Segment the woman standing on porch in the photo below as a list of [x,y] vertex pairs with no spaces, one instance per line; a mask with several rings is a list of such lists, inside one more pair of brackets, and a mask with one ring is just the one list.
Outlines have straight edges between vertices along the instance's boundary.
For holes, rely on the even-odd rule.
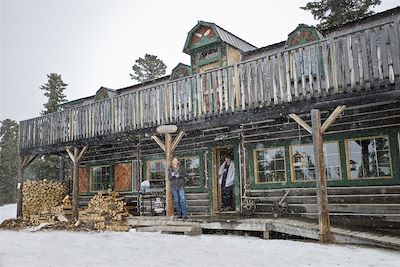
[[179,218],[187,219],[187,215],[186,198],[184,189],[185,179],[185,175],[186,175],[184,170],[180,168],[180,164],[178,159],[175,157],[172,161],[170,170],[169,171],[169,178],[171,182],[171,190],[173,195],[175,208],[175,212],[177,213]]

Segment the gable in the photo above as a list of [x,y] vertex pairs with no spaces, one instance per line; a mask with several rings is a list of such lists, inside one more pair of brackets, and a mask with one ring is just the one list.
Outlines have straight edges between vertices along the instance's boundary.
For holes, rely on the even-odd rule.
[[189,76],[192,74],[190,66],[182,63],[179,63],[172,71],[171,73],[170,80],[173,80]]
[[213,26],[211,25],[203,25],[199,24],[191,30],[188,34],[188,37],[185,44],[184,51],[184,52],[189,53],[194,50],[200,47],[202,47],[216,43],[220,41],[217,34],[216,33]]
[[323,36],[315,27],[306,25],[307,24],[300,24],[297,28],[288,35],[288,38],[286,42],[286,47],[288,48],[297,46],[316,41],[323,39]]
[[115,91],[104,87],[102,87],[96,92],[94,100],[97,101],[107,99],[113,97],[115,95]]

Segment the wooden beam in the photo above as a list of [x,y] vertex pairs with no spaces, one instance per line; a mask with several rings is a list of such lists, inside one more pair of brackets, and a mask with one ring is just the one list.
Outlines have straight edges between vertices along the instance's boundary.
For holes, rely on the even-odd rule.
[[75,160],[73,153],[70,151],[70,148],[66,148],[66,152],[67,152],[72,162],[76,161]]
[[318,215],[319,221],[319,236],[320,242],[325,243],[332,243],[332,235],[330,229],[329,213],[328,204],[327,183],[324,165],[323,140],[323,134],[321,130],[321,117],[319,109],[314,109],[311,111],[312,133],[315,159],[316,169],[317,196]]
[[151,137],[161,148],[165,153],[166,151],[166,147],[164,143],[156,136],[152,135],[154,136],[151,136]]
[[339,105],[322,125],[321,128],[321,132],[324,133],[330,126],[342,113],[345,110],[346,106],[344,105],[340,106]]
[[183,137],[185,133],[184,131],[181,131],[177,136],[173,142],[172,145],[171,149],[171,153],[173,153],[179,143]]
[[83,155],[88,148],[88,145],[87,145],[84,147],[83,148],[80,152],[78,156],[77,160],[80,161]]
[[312,128],[299,116],[295,114],[289,114],[289,116],[293,119],[300,125],[308,132],[311,134],[312,132]]

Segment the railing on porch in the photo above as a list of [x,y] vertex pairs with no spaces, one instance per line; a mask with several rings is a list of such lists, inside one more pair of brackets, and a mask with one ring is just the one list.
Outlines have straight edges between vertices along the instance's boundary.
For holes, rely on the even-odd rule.
[[351,33],[322,40],[297,47],[266,55],[262,57],[206,72],[122,95],[20,122],[20,148],[27,149],[130,131],[163,124],[188,121],[267,106],[349,92],[377,89],[393,84],[399,84],[400,67],[399,20],[360,30]]

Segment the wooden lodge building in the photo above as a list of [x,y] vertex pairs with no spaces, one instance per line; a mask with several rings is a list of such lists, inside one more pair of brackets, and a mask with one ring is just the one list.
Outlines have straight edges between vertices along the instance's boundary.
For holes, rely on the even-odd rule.
[[296,114],[309,124],[311,109],[320,109],[323,122],[336,107],[346,105],[344,111],[325,132],[323,145],[331,221],[374,227],[400,229],[400,6],[320,33],[316,28],[301,24],[282,42],[258,48],[213,23],[200,21],[188,32],[183,51],[191,57],[190,65],[179,63],[168,76],[117,90],[101,87],[94,95],[65,103],[61,111],[20,122],[20,156],[55,154],[67,158],[66,147],[88,147],[79,162],[79,191],[81,204],[98,191],[109,188],[122,192],[126,197],[138,201],[141,181],[148,179],[152,188],[165,188],[165,153],[151,137],[159,125],[173,124],[186,133],[173,154],[179,157],[187,173],[186,187],[189,216],[219,214],[220,200],[217,172],[225,154],[231,154],[235,165],[234,214],[250,213],[259,216],[272,216],[274,204],[286,194],[288,216],[317,217],[316,169],[312,136],[289,115]]

